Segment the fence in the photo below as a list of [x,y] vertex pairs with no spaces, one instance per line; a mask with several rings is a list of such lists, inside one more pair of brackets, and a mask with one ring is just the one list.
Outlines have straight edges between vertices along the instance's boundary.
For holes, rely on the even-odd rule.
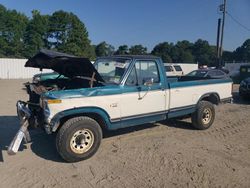
[[[0,79],[21,79],[32,78],[34,74],[40,73],[40,70],[36,68],[30,68],[24,67],[25,63],[26,63],[27,59],[14,59],[4,58],[0,58]],[[51,72],[53,71],[49,70],[44,69],[43,72]]]

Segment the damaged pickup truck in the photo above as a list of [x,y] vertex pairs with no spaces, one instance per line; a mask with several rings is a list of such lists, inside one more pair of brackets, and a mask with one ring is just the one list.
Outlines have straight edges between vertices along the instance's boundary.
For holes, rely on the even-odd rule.
[[57,78],[26,84],[28,93],[30,98],[28,102],[20,101],[17,102],[17,112],[21,122],[21,127],[9,146],[8,151],[9,154],[16,154],[23,139],[29,140],[28,127],[30,126],[43,128],[47,134],[56,134],[56,147],[58,152],[65,161],[74,162],[86,159],[94,155],[100,146],[104,129],[111,130],[164,120],[170,118],[186,116],[191,116],[193,126],[198,129],[203,130],[208,128],[213,124],[215,117],[215,113],[214,106],[223,102],[227,102],[231,101],[232,81],[229,79],[217,79],[182,77],[178,79],[170,81],[166,76],[164,66],[160,58],[153,56],[137,56],[131,55],[106,57],[97,59],[94,65],[87,59],[76,57],[70,55],[46,50],[43,50],[27,61],[25,67],[34,67],[42,69],[51,69],[59,74]]

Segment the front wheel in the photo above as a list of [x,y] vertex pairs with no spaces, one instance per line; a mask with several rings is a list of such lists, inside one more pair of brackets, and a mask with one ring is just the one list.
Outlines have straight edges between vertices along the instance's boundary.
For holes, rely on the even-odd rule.
[[197,107],[196,111],[192,114],[191,118],[193,126],[198,129],[200,130],[204,130],[209,128],[213,123],[215,118],[215,110],[213,104],[207,101],[200,101],[197,106]]
[[62,158],[68,162],[75,162],[87,159],[94,155],[98,149],[100,145],[102,137],[102,132],[101,128],[97,122],[93,119],[88,117],[82,116],[70,119],[64,123],[57,134],[56,139],[56,145],[58,153],[60,154]]

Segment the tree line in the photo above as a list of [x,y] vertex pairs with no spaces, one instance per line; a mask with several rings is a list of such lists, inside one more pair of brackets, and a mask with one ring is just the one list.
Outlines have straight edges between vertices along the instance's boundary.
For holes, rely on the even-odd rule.
[[[180,41],[176,43],[163,42],[156,45],[151,52],[146,47],[140,44],[129,46],[125,44],[118,47],[116,50],[114,46],[104,41],[96,45],[92,45],[88,35],[88,32],[83,22],[74,14],[70,12],[61,11],[57,11],[50,15],[41,15],[38,10],[33,10],[31,18],[15,10],[10,10],[0,4],[0,58],[6,57],[11,58],[30,58],[39,50],[43,48],[50,49],[79,56],[87,57],[93,60],[97,57],[102,56],[114,55],[134,54],[139,55],[146,54],[150,54],[162,57],[164,62],[173,63],[177,62],[190,63],[196,63],[212,65],[216,62],[216,47],[210,44],[205,40],[199,39],[193,43],[186,40]],[[239,61],[250,62],[250,39],[247,39],[242,45],[232,52],[228,51],[224,51],[223,56],[223,60],[228,62]]]

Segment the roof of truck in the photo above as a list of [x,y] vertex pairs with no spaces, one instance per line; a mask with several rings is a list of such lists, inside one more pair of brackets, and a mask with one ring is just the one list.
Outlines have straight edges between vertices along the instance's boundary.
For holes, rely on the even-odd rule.
[[113,56],[101,57],[99,58],[122,58],[137,59],[159,59],[159,57],[152,55],[111,55]]

